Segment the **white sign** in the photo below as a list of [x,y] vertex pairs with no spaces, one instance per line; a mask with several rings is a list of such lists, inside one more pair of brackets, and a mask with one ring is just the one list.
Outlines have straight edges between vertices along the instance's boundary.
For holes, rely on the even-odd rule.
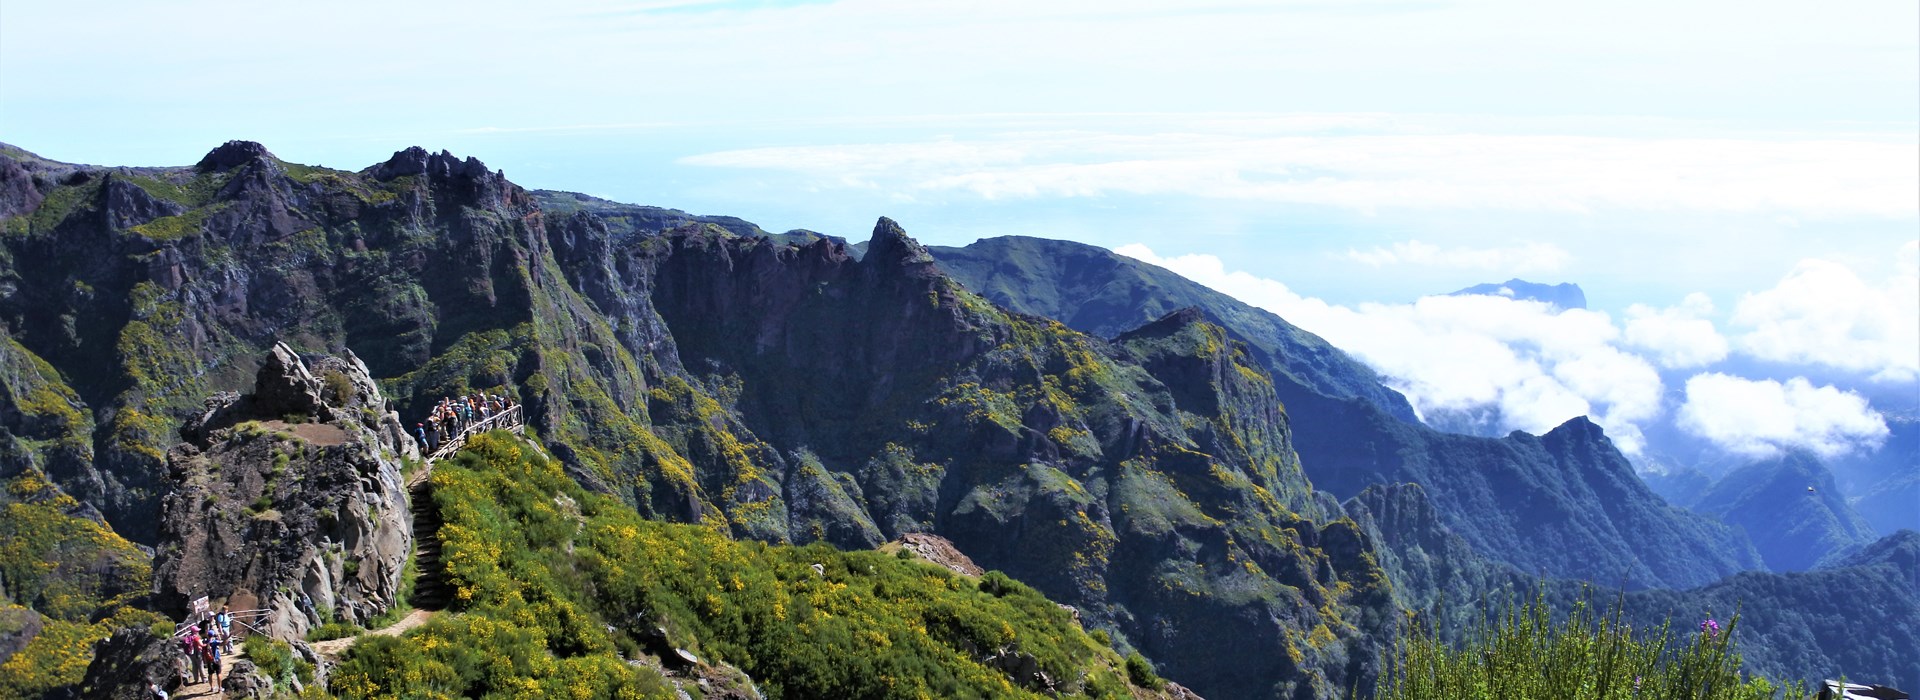
[[190,605],[192,615],[197,618],[205,615],[209,612],[210,606],[208,597],[202,596],[192,601]]

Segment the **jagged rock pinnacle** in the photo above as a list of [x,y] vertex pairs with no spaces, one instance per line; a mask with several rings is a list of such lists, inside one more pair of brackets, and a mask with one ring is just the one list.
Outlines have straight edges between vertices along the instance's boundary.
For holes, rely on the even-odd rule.
[[374,178],[382,181],[404,176],[425,174],[441,177],[457,176],[478,177],[488,175],[489,171],[483,162],[471,156],[463,160],[444,150],[437,154],[432,154],[423,148],[414,146],[397,152],[387,161],[371,168],[367,173]]
[[931,263],[935,260],[925,247],[907,235],[902,227],[890,218],[880,217],[875,226],[863,262],[876,262],[888,265],[906,265]]

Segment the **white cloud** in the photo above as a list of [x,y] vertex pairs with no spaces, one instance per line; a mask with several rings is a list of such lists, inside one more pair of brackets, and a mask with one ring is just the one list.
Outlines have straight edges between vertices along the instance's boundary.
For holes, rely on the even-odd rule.
[[1228,271],[1220,259],[1210,255],[1161,256],[1138,244],[1122,247],[1115,252],[1163,267],[1279,315],[1352,353],[1385,375],[1425,415],[1497,411],[1500,430],[1546,431],[1575,416],[1592,415],[1626,453],[1637,454],[1644,444],[1640,425],[1660,416],[1663,385],[1657,371],[1644,359],[1613,346],[1620,334],[1606,314],[1584,310],[1559,311],[1548,304],[1493,296],[1428,296],[1410,304],[1365,304],[1347,308],[1297,294],[1279,282],[1240,271]]
[[1703,294],[1689,294],[1678,307],[1658,309],[1642,304],[1632,304],[1626,311],[1627,319],[1623,335],[1624,344],[1647,352],[1662,368],[1683,369],[1705,366],[1724,359],[1729,354],[1729,344],[1706,316],[1713,314],[1713,303]]
[[1830,386],[1814,387],[1806,378],[1793,378],[1784,384],[1771,380],[1755,381],[1718,373],[1694,375],[1686,384],[1686,399],[1676,418],[1681,429],[1709,440],[1724,449],[1744,455],[1760,457],[1771,456],[1786,448],[1807,449],[1829,458],[1858,449],[1878,449],[1889,432],[1883,417],[1868,406],[1867,400],[1857,394]]
[[[1408,304],[1335,305],[1296,293],[1281,282],[1230,269],[1215,255],[1160,256],[1138,243],[1115,251],[1165,268],[1281,316],[1343,348],[1382,373],[1425,416],[1541,433],[1577,415],[1591,415],[1628,455],[1644,448],[1643,428],[1667,414],[1659,366],[1676,370],[1724,360],[1731,346],[1709,319],[1716,309],[1706,295],[1693,293],[1669,309],[1636,304],[1626,312],[1624,329],[1605,313],[1579,309],[1560,311],[1547,304],[1495,296],[1429,296]],[[1735,321],[1762,324],[1739,340],[1745,347],[1766,348],[1783,361],[1822,364],[1895,375],[1905,366],[1893,361],[1899,342],[1907,342],[1906,362],[1916,361],[1911,328],[1920,316],[1910,311],[1920,289],[1910,286],[1904,291],[1908,312],[1898,309],[1899,284],[1912,284],[1916,244],[1904,247],[1894,282],[1885,288],[1869,287],[1844,267],[1820,261],[1805,262],[1772,290],[1744,298]],[[1856,393],[1796,378],[1783,384],[1706,372],[1690,379],[1676,421],[1684,431],[1708,439],[1723,450],[1746,456],[1770,454],[1784,448],[1803,448],[1828,456],[1878,446],[1888,432],[1883,419]]]
[[[1363,211],[1387,208],[1584,212],[1606,209],[1778,214],[1809,217],[1853,216],[1908,218],[1920,213],[1920,175],[1910,165],[1920,158],[1920,147],[1909,139],[1645,138],[1444,133],[1414,117],[1381,124],[1377,117],[1355,117],[1352,130],[1288,132],[1294,125],[1279,122],[1263,133],[1194,116],[1168,115],[1154,132],[1062,130],[998,134],[962,140],[777,147],[721,151],[682,158],[681,164],[790,171],[827,184],[868,186],[922,193],[963,193],[986,199],[1102,197],[1112,195],[1174,195],[1263,202],[1316,204]],[[1549,245],[1512,251],[1449,251],[1416,242],[1351,254],[1372,264],[1413,261],[1475,266],[1511,256],[1549,270],[1566,258]]]
[[1870,285],[1844,264],[1818,259],[1803,260],[1771,289],[1743,296],[1733,312],[1731,324],[1748,330],[1735,337],[1736,348],[1747,355],[1774,362],[1814,364],[1866,374],[1879,381],[1913,381],[1920,378],[1920,276],[1915,273],[1915,258],[1920,242],[1907,242],[1896,257],[1897,270],[1884,285]]
[[[1364,251],[1348,249],[1345,258],[1376,267],[1404,264],[1409,265],[1503,271],[1518,274],[1559,271],[1571,257],[1567,251],[1553,244],[1531,243],[1509,248],[1445,248],[1414,239]],[[1511,289],[1501,288],[1502,296],[1513,296]]]

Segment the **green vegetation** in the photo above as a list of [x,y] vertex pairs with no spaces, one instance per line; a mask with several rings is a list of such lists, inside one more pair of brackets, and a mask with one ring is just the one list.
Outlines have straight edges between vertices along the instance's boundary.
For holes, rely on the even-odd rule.
[[987,662],[991,657],[1027,654],[1071,696],[1128,698],[1122,657],[1088,637],[1059,606],[1001,574],[976,583],[941,568],[876,552],[843,552],[818,544],[800,548],[734,540],[709,527],[647,521],[621,502],[583,490],[558,467],[507,434],[477,436],[460,456],[435,468],[432,496],[444,519],[442,555],[458,615],[438,618],[401,638],[362,638],[333,676],[332,691],[347,699],[380,695],[467,696],[526,692],[546,695],[664,697],[671,691],[652,672],[623,663],[621,658],[671,647],[688,648],[708,662],[734,664],[754,677],[772,698],[1030,697],[1038,694]]
[[200,232],[208,216],[211,212],[211,208],[196,208],[175,216],[162,217],[130,228],[131,232],[156,240],[172,240],[184,238]]
[[252,661],[261,674],[271,679],[281,688],[288,687],[295,679],[304,684],[313,682],[313,665],[295,657],[291,649],[287,644],[262,635],[249,635],[242,640],[242,650],[246,658]]
[[[1622,623],[1618,609],[1611,616],[1599,614],[1585,601],[1575,604],[1564,622],[1554,622],[1544,595],[1520,606],[1509,603],[1494,622],[1483,619],[1466,645],[1456,649],[1420,629],[1402,639],[1379,686],[1376,700],[1422,700],[1431,698],[1505,700],[1680,698],[1703,700],[1773,700],[1782,689],[1768,680],[1744,678],[1734,643],[1738,617],[1723,626],[1712,618],[1701,622],[1699,632],[1673,630],[1670,625],[1637,629]],[[1787,698],[1803,697],[1797,689],[1788,689]]]
[[165,624],[160,616],[127,606],[147,589],[150,571],[144,556],[133,545],[96,521],[72,514],[78,503],[51,485],[39,472],[30,470],[9,481],[0,495],[0,584],[8,596],[32,609],[0,608],[0,612],[41,616],[42,630],[24,648],[0,666],[0,697],[37,697],[72,687],[83,679],[94,642],[110,634],[114,628]]
[[1136,652],[1127,654],[1125,661],[1125,668],[1129,678],[1135,685],[1156,689],[1165,687],[1165,681],[1157,675],[1152,666],[1146,659]]
[[363,634],[366,630],[352,623],[335,621],[329,621],[308,632],[306,639],[310,642],[318,642],[357,636]]

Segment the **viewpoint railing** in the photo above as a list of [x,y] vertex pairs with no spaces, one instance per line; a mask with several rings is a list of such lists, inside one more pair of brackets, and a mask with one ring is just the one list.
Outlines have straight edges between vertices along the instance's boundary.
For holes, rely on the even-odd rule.
[[464,426],[435,449],[427,457],[428,464],[450,456],[461,449],[472,435],[503,428],[520,434],[524,429],[521,405],[515,404],[503,410]]

